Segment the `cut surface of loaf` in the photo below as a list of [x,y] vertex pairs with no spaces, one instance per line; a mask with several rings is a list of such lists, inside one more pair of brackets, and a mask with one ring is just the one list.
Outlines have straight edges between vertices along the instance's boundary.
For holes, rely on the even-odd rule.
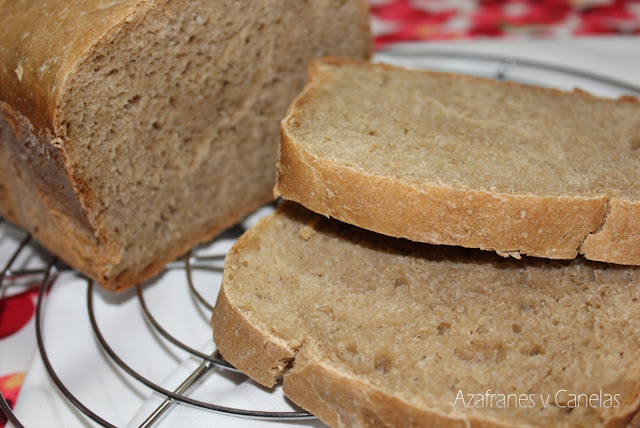
[[241,237],[227,256],[222,287],[213,315],[214,337],[222,356],[263,385],[271,386],[282,376],[284,391],[291,399],[332,426],[360,427],[455,426],[582,426],[626,426],[640,407],[640,269],[583,260],[559,261],[531,258],[506,260],[492,253],[447,246],[432,246],[384,236],[317,215],[296,204],[285,201],[274,215],[267,217]]
[[362,0],[323,0],[313,1],[269,0],[249,1],[227,0],[29,1],[0,0],[0,166],[0,213],[29,230],[44,246],[109,289],[120,289],[146,279],[197,242],[207,240],[272,197],[280,121],[292,99],[304,86],[308,61],[330,53],[365,58],[371,53],[366,1]]
[[597,98],[581,91],[568,92],[459,75],[413,70],[330,57],[313,65],[307,87],[291,107],[282,125],[282,138],[276,194],[298,202],[312,210],[376,232],[417,241],[485,249],[516,257],[524,254],[555,259],[570,259],[581,253],[588,259],[635,265],[640,265],[640,101],[630,97],[614,100]]

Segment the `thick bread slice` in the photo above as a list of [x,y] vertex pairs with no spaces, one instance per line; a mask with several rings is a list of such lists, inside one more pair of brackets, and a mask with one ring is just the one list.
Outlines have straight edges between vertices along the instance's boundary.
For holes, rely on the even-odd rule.
[[309,60],[331,53],[364,58],[371,52],[366,0],[215,0],[78,0],[0,0],[0,166],[0,213],[29,230],[44,246],[108,288],[120,289],[146,279],[197,242],[208,239],[272,197],[280,131],[279,122],[292,100],[304,85]]
[[640,102],[631,98],[616,100],[600,99],[579,91],[573,93],[458,75],[419,71],[334,58],[313,64],[307,89],[296,99],[282,125],[282,138],[276,194],[298,202],[312,210],[376,232],[423,242],[496,250],[499,254],[517,257],[523,254],[556,259],[573,259],[579,252],[589,259],[633,265],[640,265]]
[[[284,391],[291,399],[333,426],[450,426],[610,426],[626,426],[640,406],[640,269],[587,261],[554,261],[532,258],[505,260],[494,254],[455,247],[426,245],[376,234],[313,213],[287,201],[276,212],[243,235],[226,258],[222,288],[213,314],[214,338],[224,358],[262,384],[270,386],[283,376]],[[596,394],[589,404],[581,394]],[[477,394],[468,408],[469,394]],[[526,395],[516,405],[514,396]]]

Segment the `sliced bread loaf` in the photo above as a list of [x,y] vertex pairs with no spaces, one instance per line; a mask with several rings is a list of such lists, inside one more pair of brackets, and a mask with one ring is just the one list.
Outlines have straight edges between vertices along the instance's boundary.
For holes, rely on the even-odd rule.
[[282,124],[282,138],[276,194],[298,202],[316,212],[383,234],[423,242],[496,250],[499,254],[517,257],[524,254],[555,259],[571,259],[581,252],[588,259],[640,265],[640,102],[630,97],[618,100],[600,99],[580,91],[567,92],[451,74],[420,71],[334,58],[313,64],[307,87],[294,103]]
[[357,427],[582,426],[626,426],[640,408],[640,269],[582,260],[554,261],[539,259],[505,260],[494,254],[455,247],[426,245],[376,234],[312,213],[294,203],[284,202],[273,216],[266,218],[240,238],[227,257],[222,288],[213,314],[214,337],[222,356],[260,383],[270,386],[282,377],[287,396],[332,426]]
[[366,0],[218,0],[140,0],[24,1],[0,0],[0,166],[0,214],[28,229],[44,246],[109,289],[120,289],[146,279],[197,242],[206,240],[272,197],[280,131],[279,122],[293,98],[303,88],[309,60],[330,53],[365,58],[371,51]]

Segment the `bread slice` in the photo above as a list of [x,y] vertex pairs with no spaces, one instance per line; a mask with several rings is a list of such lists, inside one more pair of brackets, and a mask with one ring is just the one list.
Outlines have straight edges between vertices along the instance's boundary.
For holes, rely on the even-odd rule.
[[0,1],[0,164],[9,169],[0,176],[0,213],[31,231],[47,248],[108,288],[120,289],[146,279],[197,242],[206,240],[272,198],[280,130],[279,123],[291,101],[304,85],[308,61],[328,53],[367,58],[371,51],[366,0],[316,0],[309,2],[279,0],[69,1]]
[[286,395],[333,427],[548,426],[625,426],[640,409],[640,268],[611,265],[583,260],[559,261],[529,258],[505,260],[491,253],[457,247],[433,246],[375,234],[313,213],[292,202],[284,202],[273,216],[267,217],[238,240],[226,259],[223,285],[212,318],[216,345],[227,360],[263,385],[271,386],[282,376]]
[[298,202],[312,210],[376,232],[421,242],[479,248],[517,257],[524,254],[555,259],[573,259],[579,252],[589,259],[632,265],[640,265],[640,101],[630,97],[618,100],[600,99],[580,91],[566,92],[459,75],[420,71],[334,58],[314,63],[306,89],[295,101],[282,125],[282,138],[276,194]]

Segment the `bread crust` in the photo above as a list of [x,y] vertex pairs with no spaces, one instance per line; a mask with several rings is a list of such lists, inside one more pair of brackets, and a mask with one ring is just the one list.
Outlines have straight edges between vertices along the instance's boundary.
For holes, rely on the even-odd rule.
[[[215,338],[218,349],[223,356],[229,356],[235,367],[247,374],[259,383],[268,387],[273,387],[289,363],[295,357],[295,352],[292,346],[272,335],[267,334],[255,327],[229,299],[223,287],[218,296],[213,315],[214,325],[214,331],[220,332]],[[253,352],[259,348],[260,352]]]
[[398,397],[388,395],[372,385],[322,363],[319,358],[304,355],[307,349],[303,348],[296,357],[293,368],[283,376],[283,388],[286,395],[297,404],[310,411],[332,427],[422,427],[426,426],[448,428],[476,427],[481,428],[485,427],[504,428],[508,426],[495,420],[486,420],[475,418],[456,418],[433,411],[421,409]]
[[[384,176],[377,176],[356,166],[321,158],[307,149],[291,135],[299,119],[299,109],[317,94],[324,78],[321,68],[325,64],[340,66],[347,64],[365,67],[370,66],[367,62],[335,57],[330,57],[314,63],[310,69],[307,87],[293,103],[283,121],[277,183],[274,190],[274,195],[298,202],[315,212],[380,233],[426,243],[452,245],[495,251],[502,255],[518,257],[522,254],[553,259],[572,259],[582,253],[587,259],[640,266],[640,203],[604,194],[587,197],[579,196],[544,196],[529,194],[511,194],[438,185],[412,183]],[[629,97],[620,102],[639,102]],[[589,94],[581,92],[580,97],[593,98]],[[470,76],[460,76],[459,79],[478,79]],[[396,68],[384,64],[375,66]]]
[[633,201],[623,198],[614,198],[609,201],[606,214],[598,231],[587,236],[579,251],[588,259],[630,265],[640,265],[640,213],[640,201]]

